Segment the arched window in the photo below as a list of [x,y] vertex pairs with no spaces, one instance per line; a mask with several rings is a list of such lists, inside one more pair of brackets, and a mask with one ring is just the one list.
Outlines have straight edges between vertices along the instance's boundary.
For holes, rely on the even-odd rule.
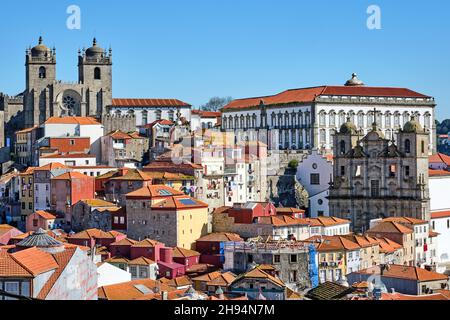
[[39,78],[43,79],[46,78],[46,68],[42,66],[39,69]]
[[100,80],[101,78],[101,71],[99,67],[96,67],[94,70],[94,79],[96,80]]
[[409,139],[406,139],[404,145],[405,143],[405,153],[410,153],[411,151],[411,143]]
[[346,145],[345,141],[341,140],[343,141],[340,141],[340,154],[345,154],[346,150]]

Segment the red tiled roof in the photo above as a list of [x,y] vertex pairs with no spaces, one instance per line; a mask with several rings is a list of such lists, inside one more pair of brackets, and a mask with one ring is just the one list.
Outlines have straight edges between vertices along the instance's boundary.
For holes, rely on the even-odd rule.
[[183,195],[185,194],[180,191],[178,191],[170,187],[163,185],[149,185],[147,186],[139,189],[135,191],[131,192],[126,195],[128,197],[147,197],[151,198],[158,197],[169,197],[177,195]]
[[56,117],[51,117],[44,123],[47,124],[69,124],[90,125],[101,125],[95,118],[89,117],[77,117],[69,116],[67,117],[60,117],[62,118]]
[[442,153],[437,153],[430,156],[429,157],[429,163],[444,163],[449,166],[450,166],[450,156],[447,155]]
[[116,131],[111,132],[106,136],[109,136],[114,139],[125,139],[123,140],[132,139],[142,139],[144,138],[140,136],[138,132],[133,132],[127,133],[120,130],[116,130]]
[[316,87],[293,89],[287,90],[274,95],[234,100],[224,107],[223,110],[255,107],[259,106],[261,102],[265,105],[275,105],[295,103],[310,103],[316,100],[318,96],[328,95],[349,96],[391,97],[416,98],[430,98],[430,97],[405,88],[375,87],[367,87],[363,86],[359,87],[343,86],[321,86]]
[[449,218],[450,216],[450,210],[445,210],[447,211],[441,211],[431,212],[431,217],[432,219],[445,218]]
[[200,110],[192,110],[191,113],[194,114],[198,115],[202,118],[216,118],[221,116],[221,112],[210,111]]
[[[383,277],[388,277],[402,279],[415,280],[420,282],[442,280],[448,280],[449,276],[440,273],[429,271],[425,269],[417,267],[412,266],[400,265],[396,265],[392,264],[394,265],[389,265],[389,269],[385,270],[383,273]],[[360,271],[355,273],[368,274],[380,274],[380,266],[374,266]]]
[[76,251],[76,248],[67,248],[62,252],[53,254],[53,258],[57,261],[58,267],[45,284],[39,293],[37,297],[39,299],[45,299],[64,270]]
[[413,233],[413,230],[399,223],[391,221],[384,221],[386,222],[381,222],[376,225],[367,231],[368,234],[385,233],[397,233],[408,234]]
[[197,239],[197,242],[207,241],[222,242],[227,242],[231,241],[234,242],[243,241],[243,240],[238,234],[232,233],[220,232],[216,232],[218,233],[212,233]]
[[436,170],[430,169],[428,170],[429,174],[430,177],[437,176],[450,176],[450,171],[440,170]]
[[35,276],[48,271],[53,270],[59,267],[58,263],[55,260],[52,255],[37,248],[33,247],[28,249],[22,250],[11,254],[12,258],[34,276]]
[[68,167],[58,162],[53,162],[48,164],[34,169],[34,171],[49,171],[57,169],[68,169]]
[[157,99],[153,98],[147,99],[143,98],[139,99],[129,98],[116,98],[112,100],[112,105],[116,107],[144,107],[167,106],[192,106],[187,103],[177,99]]
[[34,212],[43,218],[49,220],[56,219],[56,216],[46,211],[41,210],[37,210],[39,211]]
[[79,179],[94,180],[94,177],[88,176],[78,172],[67,172],[65,173],[60,175],[52,178],[52,180],[66,180]]
[[196,256],[200,256],[200,253],[196,251],[188,249],[178,247],[174,247],[173,250],[173,257],[176,258],[184,258]]
[[50,159],[54,159],[65,158],[63,159],[70,158],[94,158],[97,156],[84,153],[74,153],[72,154],[55,154],[45,155],[41,156],[41,158]]

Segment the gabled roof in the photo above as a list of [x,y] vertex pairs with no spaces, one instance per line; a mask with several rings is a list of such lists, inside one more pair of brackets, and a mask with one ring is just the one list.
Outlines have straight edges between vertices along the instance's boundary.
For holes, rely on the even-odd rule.
[[258,219],[258,223],[265,224],[269,224],[275,226],[299,225],[309,225],[309,224],[305,219],[297,218],[292,217],[287,215],[277,215],[275,216],[269,216],[259,217]]
[[94,178],[90,176],[85,175],[81,173],[77,172],[73,171],[75,172],[67,172],[58,176],[52,178],[52,180],[68,180],[79,179],[94,180]]
[[138,181],[148,181],[152,180],[152,177],[145,172],[142,171],[138,169],[128,169],[128,171],[123,175],[113,177],[109,180],[119,180]]
[[314,227],[320,226],[325,227],[340,225],[346,224],[350,224],[350,221],[348,220],[335,217],[318,217],[316,218],[300,218],[300,220],[302,220]]
[[184,193],[180,191],[178,191],[170,187],[163,185],[149,185],[134,191],[127,194],[126,197],[152,198],[157,197],[168,197],[178,195],[184,195]]
[[[444,280],[448,280],[449,276],[440,273],[429,271],[425,269],[417,267],[412,266],[400,265],[396,265],[392,264],[394,265],[389,265],[389,268],[383,272],[383,277],[397,278],[400,279],[414,280],[420,282],[433,281]],[[379,266],[374,266],[354,273],[359,273],[364,274],[381,274]]]
[[115,238],[119,235],[123,235],[122,233],[115,231],[104,232],[104,231],[97,229],[88,229],[72,235],[68,238],[77,239],[82,239],[103,238],[107,238],[112,239],[110,238]]
[[40,210],[36,211],[35,213],[44,219],[50,220],[55,219],[56,219],[56,216],[46,211]]
[[112,105],[115,107],[150,107],[173,106],[178,106],[182,107],[183,106],[190,107],[191,105],[187,103],[177,99],[170,99],[148,98],[143,98],[139,99],[133,98],[114,98],[112,101]]
[[114,245],[118,246],[125,245],[125,246],[129,245],[129,246],[133,245],[137,243],[137,241],[129,238],[125,238],[121,240],[116,242],[111,243],[110,245]]
[[389,221],[401,223],[406,224],[417,225],[428,224],[428,222],[424,220],[408,217],[389,217],[382,220],[383,221]]
[[150,239],[146,238],[148,239],[141,240],[143,241],[136,242],[131,246],[134,247],[154,247],[158,244],[161,244],[162,246],[162,243],[158,241]]
[[176,288],[184,286],[188,286],[192,285],[192,283],[191,279],[187,276],[181,276],[173,279],[169,279],[165,278],[160,279],[161,283],[171,286]]
[[278,286],[285,287],[285,286],[284,282],[280,279],[269,274],[257,266],[251,270],[239,276],[235,279],[233,283],[237,282],[243,279],[249,278],[254,279],[266,279]]
[[45,120],[45,124],[69,124],[88,125],[102,125],[95,118],[89,117],[82,117],[68,116],[66,117],[50,117],[46,122]]
[[68,167],[60,163],[56,162],[51,162],[53,163],[50,163],[40,167],[34,169],[34,171],[50,171],[58,169],[69,169]]
[[186,195],[182,196],[170,196],[165,198],[164,200],[152,205],[151,208],[156,210],[159,209],[185,209],[204,208],[208,208],[208,204],[196,199]]
[[207,282],[207,285],[210,286],[216,286],[227,287],[236,279],[236,275],[234,273],[230,272],[225,272],[220,274],[216,277]]
[[429,157],[429,163],[443,163],[447,165],[448,166],[450,166],[450,156],[447,155],[442,153],[437,153],[430,156]]
[[217,233],[212,233],[202,237],[196,240],[198,242],[206,241],[219,242],[236,242],[243,241],[243,240],[239,235],[234,233],[220,232],[215,232]]
[[140,279],[127,282],[106,286],[100,287],[98,290],[98,295],[99,299],[118,300],[135,300],[141,298],[145,296],[154,294],[158,290],[170,292],[174,291],[174,288],[155,280],[147,279]]
[[120,130],[116,130],[106,135],[112,138],[117,140],[120,139],[120,140],[125,139],[123,140],[130,139],[140,139],[144,138],[140,136],[139,133],[135,132],[133,132],[127,133]]
[[198,281],[207,282],[212,280],[216,278],[221,275],[221,272],[217,271],[215,271],[205,274],[192,278],[193,281]]
[[31,274],[31,275],[36,276],[42,273],[47,272],[51,270],[57,269],[59,266],[51,254],[41,250],[35,247],[23,250],[11,254],[11,257]]
[[152,265],[156,263],[156,262],[148,258],[144,257],[140,257],[129,261],[128,264],[131,265],[139,265],[143,266]]
[[63,272],[75,253],[78,248],[67,248],[62,252],[60,252],[53,254],[53,257],[59,266],[51,276],[39,293],[37,297],[39,299],[45,299]]
[[413,230],[399,223],[391,221],[384,221],[386,222],[381,222],[376,225],[367,231],[368,234],[385,233],[397,233],[408,234],[413,233]]
[[176,258],[186,258],[196,256],[200,256],[200,253],[196,251],[188,249],[178,247],[174,247],[173,250],[173,257]]

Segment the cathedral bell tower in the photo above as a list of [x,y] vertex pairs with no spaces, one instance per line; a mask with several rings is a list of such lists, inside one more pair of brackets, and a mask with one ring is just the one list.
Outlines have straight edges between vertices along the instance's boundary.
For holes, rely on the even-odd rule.
[[397,142],[399,150],[404,156],[403,166],[404,170],[408,168],[408,176],[414,180],[415,190],[415,197],[423,200],[421,211],[416,213],[416,217],[420,219],[428,220],[430,219],[429,206],[428,170],[429,164],[428,162],[429,152],[428,148],[429,144],[429,131],[423,128],[413,115],[410,121],[406,122],[402,130],[398,132]]
[[43,42],[42,36],[40,37],[38,43],[35,47],[26,50],[26,89],[24,93],[24,103],[25,125],[27,128],[42,123],[50,114],[50,106],[52,98],[52,92],[51,85],[55,82],[56,76],[56,51],[53,47],[51,51]]
[[92,47],[79,52],[78,63],[79,82],[85,86],[86,92],[86,107],[85,114],[88,116],[100,117],[107,112],[105,107],[112,104],[112,48],[107,52],[98,45],[96,40],[94,37]]

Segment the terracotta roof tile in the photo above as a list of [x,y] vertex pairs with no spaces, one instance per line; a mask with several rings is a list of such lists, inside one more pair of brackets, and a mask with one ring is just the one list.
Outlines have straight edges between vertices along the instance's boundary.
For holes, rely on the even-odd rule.
[[38,299],[45,299],[62,273],[65,269],[67,265],[70,261],[77,249],[78,248],[67,248],[62,252],[52,254],[57,263],[58,267],[45,284],[37,296]]
[[185,106],[187,107],[192,105],[177,99],[168,99],[146,98],[137,99],[135,98],[116,98],[112,100],[112,105],[118,107],[138,107],[171,106]]
[[58,263],[55,260],[52,255],[37,248],[33,247],[28,249],[22,250],[11,254],[12,258],[34,276],[35,276],[48,271],[53,270],[59,267]]
[[[412,266],[400,265],[396,265],[392,264],[394,265],[389,265],[389,269],[384,271],[383,274],[384,277],[389,277],[393,278],[413,280],[421,282],[430,281],[444,280],[448,280],[449,276],[417,267]],[[374,274],[372,273],[380,274],[380,266],[375,266],[359,271],[354,273],[369,274]]]
[[188,249],[178,247],[174,247],[173,250],[173,257],[176,258],[183,258],[196,256],[200,256],[200,253],[196,251]]
[[140,257],[129,261],[128,265],[141,265],[145,266],[148,265],[152,265],[156,263],[156,262],[148,258],[144,257]]
[[238,234],[232,233],[220,232],[216,232],[218,233],[212,233],[197,239],[197,242],[207,241],[222,242],[236,242],[243,241],[243,240]]
[[126,195],[128,197],[147,197],[151,198],[156,197],[168,197],[178,195],[184,195],[184,193],[167,186],[163,185],[150,185],[145,187],[144,187],[135,191],[131,192]]
[[141,241],[137,242],[132,245],[132,247],[154,247],[158,244],[164,245],[160,242],[155,240],[149,239],[148,238]]
[[68,180],[79,179],[94,180],[94,177],[88,176],[78,172],[67,172],[65,173],[60,175],[52,178],[52,180]]
[[51,117],[44,123],[47,124],[68,124],[89,125],[101,125],[95,118],[89,117],[79,117],[69,116],[67,117],[60,117],[62,118],[56,117]]
[[219,276],[214,278],[207,282],[207,285],[210,286],[216,286],[227,287],[236,279],[236,275],[234,273],[230,272],[223,272],[225,273],[221,273]]
[[279,286],[285,287],[285,286],[284,282],[280,279],[271,275],[257,267],[255,267],[255,268],[239,276],[234,280],[237,281],[243,278],[247,278],[258,279],[258,278],[267,279],[275,284]]
[[446,218],[450,218],[450,210],[447,210],[443,211],[439,211],[431,212],[431,218],[433,219]]
[[428,170],[429,174],[430,177],[441,176],[448,176],[450,175],[450,171],[440,170],[436,170],[430,169]]
[[442,153],[437,153],[430,156],[429,157],[429,163],[443,163],[447,165],[448,166],[450,166],[450,156],[447,155]]
[[391,221],[384,221],[386,222],[381,222],[376,225],[367,231],[368,235],[379,233],[399,233],[408,234],[413,233],[413,230],[399,223]]
[[294,89],[287,90],[274,95],[249,98],[233,100],[221,110],[230,110],[234,109],[259,107],[262,102],[266,106],[271,105],[278,105],[298,103],[311,103],[315,101],[317,97],[325,95],[352,96],[388,97],[419,98],[430,98],[430,97],[405,88],[375,87],[328,86],[317,86],[319,87],[314,87]]
[[[140,279],[123,283],[100,287],[98,290],[98,295],[99,299],[118,300],[135,300],[152,294],[158,290],[166,291],[171,292],[175,290],[174,288],[155,280],[147,279]],[[145,292],[150,291],[146,294],[141,290],[145,288]],[[140,286],[144,286],[140,291]]]
[[48,220],[56,219],[56,216],[46,211],[40,210],[39,210],[34,213],[38,214],[41,217]]

